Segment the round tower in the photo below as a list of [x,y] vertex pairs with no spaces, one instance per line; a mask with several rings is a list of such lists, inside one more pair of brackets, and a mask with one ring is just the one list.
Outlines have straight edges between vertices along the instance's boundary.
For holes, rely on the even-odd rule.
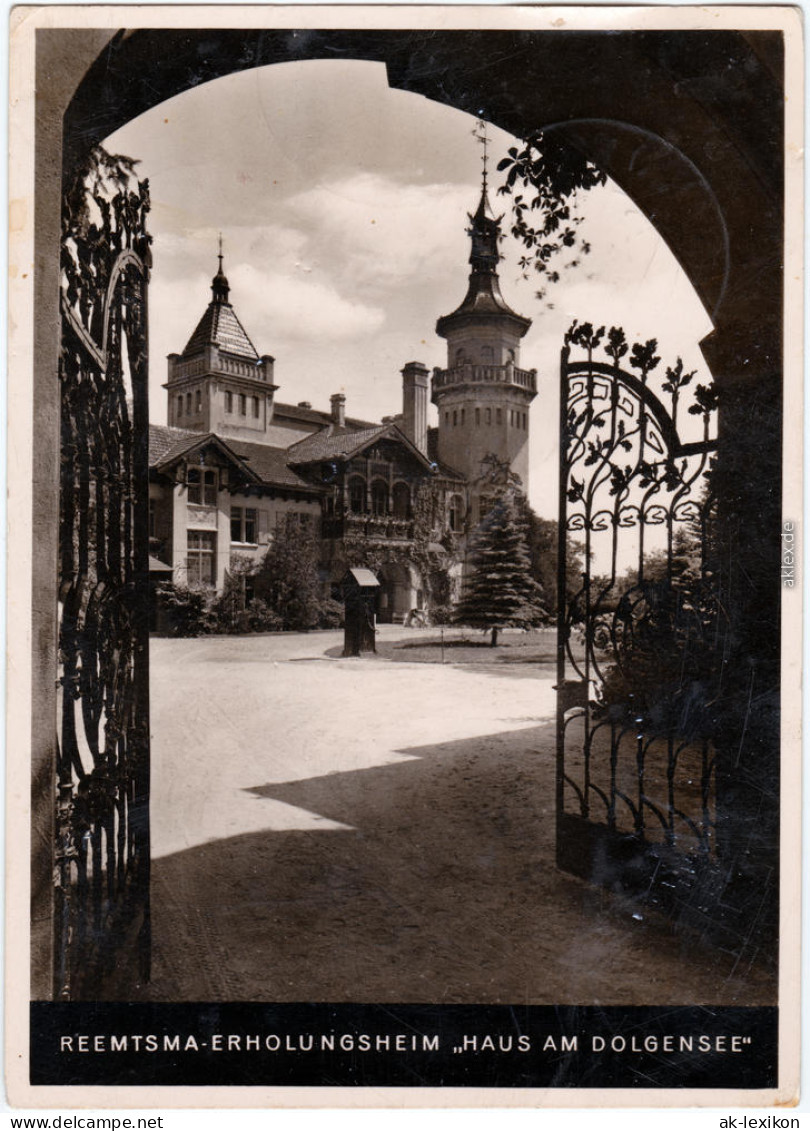
[[496,219],[489,204],[485,173],[481,196],[476,212],[469,216],[471,244],[469,286],[461,306],[437,320],[436,332],[447,341],[447,368],[433,370],[432,399],[439,411],[438,456],[441,462],[464,474],[473,486],[482,474],[482,460],[490,453],[507,462],[528,491],[529,406],[536,395],[536,370],[520,369],[520,343],[532,321],[512,311],[501,295],[497,271],[501,216]]

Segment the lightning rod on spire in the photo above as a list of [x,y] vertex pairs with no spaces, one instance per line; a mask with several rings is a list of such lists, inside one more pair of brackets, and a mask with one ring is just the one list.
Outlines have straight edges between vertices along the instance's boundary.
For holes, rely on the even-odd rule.
[[222,235],[220,231],[218,234],[218,249],[219,271],[222,272],[222,266],[223,254],[222,245]]
[[486,191],[487,185],[488,145],[487,125],[486,121],[480,120],[472,132],[477,141],[483,146],[482,161],[482,186],[484,191]]

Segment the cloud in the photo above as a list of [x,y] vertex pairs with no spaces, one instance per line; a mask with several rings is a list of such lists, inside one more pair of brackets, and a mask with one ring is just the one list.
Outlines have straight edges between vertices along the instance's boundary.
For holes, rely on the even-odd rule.
[[351,340],[380,331],[386,316],[382,309],[345,298],[331,285],[302,273],[296,274],[265,269],[243,262],[229,272],[229,280],[233,289],[237,311],[247,326],[255,327],[254,333],[265,335],[271,340],[281,332],[285,338],[293,340],[317,338],[323,343]]
[[286,205],[297,224],[317,229],[322,250],[356,288],[397,287],[443,275],[448,260],[463,262],[466,258],[465,209],[472,209],[476,203],[469,184],[436,183],[420,185],[405,185],[389,177],[369,172],[361,173],[319,185],[292,197]]

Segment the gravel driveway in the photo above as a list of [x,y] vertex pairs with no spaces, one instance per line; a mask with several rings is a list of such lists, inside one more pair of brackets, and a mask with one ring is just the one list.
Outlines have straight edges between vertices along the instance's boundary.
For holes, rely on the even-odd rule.
[[[560,872],[553,864],[554,802],[554,674],[550,661],[519,665],[409,662],[378,657],[339,658],[340,632],[151,641],[154,981],[127,996],[163,1000],[328,1001],[613,1004],[768,1004],[776,993],[769,974],[671,933],[666,923]],[[387,644],[421,630],[381,629]]]

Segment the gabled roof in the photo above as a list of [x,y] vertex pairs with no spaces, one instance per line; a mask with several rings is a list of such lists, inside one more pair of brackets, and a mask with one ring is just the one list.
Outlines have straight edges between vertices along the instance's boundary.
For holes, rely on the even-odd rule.
[[[150,430],[150,466],[154,466],[160,473],[168,470],[181,459],[203,446],[214,446],[245,475],[249,481],[258,482],[259,477],[233,448],[230,443],[214,433],[183,432],[173,445],[168,446],[164,453],[153,461],[151,445],[153,429],[160,426],[151,425]],[[164,431],[181,433],[181,430],[168,428]]]
[[259,361],[259,356],[230,303],[219,301],[211,301],[185,347],[181,356],[185,357],[200,353],[209,345],[214,345],[224,352],[246,360]]
[[178,428],[154,424],[149,424],[149,465],[152,467],[163,461],[166,456],[190,438],[199,437],[200,433]]
[[340,430],[336,431],[329,427],[304,438],[291,446],[288,452],[289,461],[294,464],[308,463],[337,457],[350,458],[383,434],[388,426],[379,425],[374,427],[357,431]]
[[214,433],[202,433],[158,425],[149,425],[149,465],[160,471],[167,470],[180,459],[204,443],[213,443],[234,463],[250,482],[303,491],[312,494],[321,493],[323,489],[306,481],[287,465],[287,449],[229,438],[225,439]]
[[381,438],[389,438],[401,443],[426,467],[430,468],[430,461],[404,434],[395,424],[390,423],[353,432],[329,428],[298,441],[288,449],[288,459],[291,464],[303,464],[338,458],[343,459],[351,459]]

